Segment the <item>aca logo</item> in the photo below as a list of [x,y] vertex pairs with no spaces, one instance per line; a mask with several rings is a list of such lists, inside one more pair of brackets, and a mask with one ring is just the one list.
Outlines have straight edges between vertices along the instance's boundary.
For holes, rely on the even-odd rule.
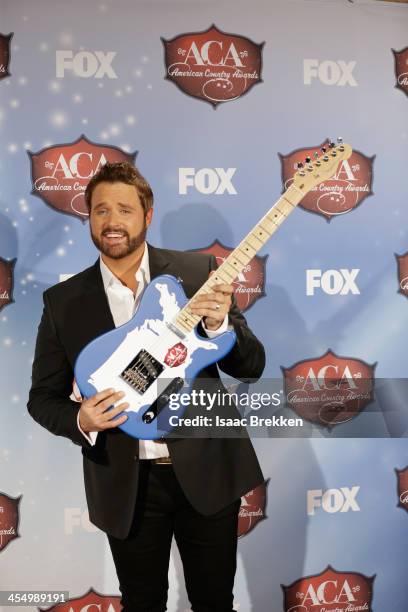
[[[266,263],[268,255],[261,257],[256,254],[248,263],[233,282],[234,293],[238,306],[241,311],[247,310],[258,299],[265,296],[265,275]],[[228,256],[232,253],[234,249],[226,247],[216,239],[212,244],[207,247],[200,249],[194,249],[191,251],[210,254],[214,255],[217,261],[218,266],[224,263]]]
[[218,104],[237,99],[249,91],[253,85],[261,82],[262,58],[263,43],[257,44],[246,37],[223,32],[213,25],[205,31],[186,33],[169,40],[162,39],[165,51],[166,78],[172,81],[186,94],[208,102],[216,108]]
[[[375,156],[369,157],[358,151],[354,150],[350,158],[341,162],[335,175],[330,179],[322,182],[307,193],[299,204],[304,210],[321,215],[329,222],[333,217],[345,214],[353,210],[362,203],[365,198],[372,195],[373,165]],[[324,147],[328,147],[330,141],[326,140],[323,144],[316,147],[310,147],[297,149],[286,155],[278,154],[281,160],[283,192],[292,184],[294,174],[298,170],[297,164],[308,156],[313,157],[315,152]]]
[[241,498],[241,504],[238,519],[238,537],[244,536],[255,528],[258,523],[266,518],[266,501],[267,487],[269,483],[269,479],[249,492]]
[[356,61],[345,62],[341,60],[337,61],[328,60],[320,61],[317,59],[304,59],[303,63],[304,81],[304,85],[311,85],[313,80],[316,79],[325,85],[332,86],[334,85],[339,86],[349,86],[356,87],[358,84],[353,74],[353,72],[356,66]]
[[14,302],[13,297],[13,288],[14,282],[13,277],[14,271],[14,267],[17,260],[13,259],[8,261],[0,257],[0,311],[6,306]]
[[403,91],[408,96],[408,46],[400,51],[391,50],[394,54],[396,82],[395,87]]
[[117,53],[112,51],[106,53],[99,51],[92,52],[86,51],[81,51],[75,54],[70,50],[56,50],[56,78],[64,78],[66,70],[71,71],[76,77],[87,78],[93,77],[99,79],[106,77],[112,79],[118,78],[112,66],[112,62]]
[[0,34],[0,79],[10,76],[9,68],[10,60],[10,46],[11,40],[13,36],[13,33],[6,35]]
[[396,474],[397,478],[397,486],[398,502],[397,506],[403,508],[408,512],[408,466],[401,470],[395,469]]
[[398,276],[399,288],[397,292],[408,297],[408,250],[405,254],[401,255],[394,254],[397,260],[398,270]]
[[0,493],[0,551],[4,550],[9,543],[20,536],[18,532],[19,518],[19,504],[22,497],[21,495],[16,498],[11,497],[3,493]]
[[280,585],[284,593],[284,612],[344,612],[359,611],[372,612],[373,584],[376,575],[369,577],[357,572],[338,572],[329,565],[322,573],[298,579],[289,586]]
[[356,278],[360,270],[358,269],[351,269],[353,270],[343,269],[338,270],[332,269],[324,271],[318,269],[306,269],[306,296],[313,296],[315,293],[315,289],[320,289],[325,293],[329,295],[347,295],[350,293],[356,295],[361,293],[356,283]]
[[60,212],[72,215],[84,220],[88,219],[88,212],[84,198],[84,192],[89,181],[98,170],[106,163],[126,161],[133,163],[138,152],[129,154],[114,146],[102,145],[91,142],[86,136],[82,135],[79,139],[69,144],[54,145],[35,153],[28,152],[31,160],[32,194],[41,198],[44,202]]
[[[101,612],[119,612],[123,609],[120,603],[121,597],[116,595],[103,595],[99,593],[92,588],[84,595],[78,598],[74,598],[46,609],[49,612],[92,612],[96,611]],[[42,607],[40,610],[44,610]]]
[[298,362],[289,368],[281,367],[284,378],[285,394],[287,405],[293,409],[301,418],[322,426],[330,430],[335,426],[349,421],[358,415],[367,405],[373,401],[374,377],[374,370],[377,364],[369,365],[358,359],[338,356],[329,349],[324,355],[316,359],[308,359]]
[[361,510],[356,498],[361,486],[355,486],[351,487],[341,487],[340,489],[334,488],[323,491],[322,489],[316,490],[307,490],[307,516],[314,516],[316,513],[316,509],[320,508],[325,512],[331,514],[340,512],[343,513],[350,511],[358,512]]
[[189,187],[194,187],[200,193],[206,195],[212,194],[219,195],[226,193],[230,195],[236,195],[237,192],[232,182],[232,178],[236,172],[236,168],[230,168],[226,169],[220,168],[203,168],[196,171],[195,168],[179,168],[179,195],[186,195]]

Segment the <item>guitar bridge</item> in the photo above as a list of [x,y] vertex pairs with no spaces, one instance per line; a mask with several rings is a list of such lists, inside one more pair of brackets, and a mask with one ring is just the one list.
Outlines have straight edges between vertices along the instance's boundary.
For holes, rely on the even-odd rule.
[[164,366],[147,351],[142,349],[121,373],[120,377],[140,394],[144,393],[158,377],[164,369]]

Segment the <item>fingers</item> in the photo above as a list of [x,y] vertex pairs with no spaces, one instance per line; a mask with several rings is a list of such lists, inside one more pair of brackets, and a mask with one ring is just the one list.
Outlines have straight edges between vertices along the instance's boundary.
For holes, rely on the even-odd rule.
[[[225,292],[216,292],[218,293],[202,294],[196,297],[190,304],[190,308],[194,315],[195,314],[204,317],[209,317],[217,321],[222,321],[227,313],[229,312],[231,305],[231,294],[225,295]],[[222,287],[228,287],[228,285],[222,285]]]
[[128,417],[125,413],[118,418],[115,418],[129,407],[129,402],[123,402],[114,406],[120,399],[124,397],[125,393],[121,391],[116,392],[112,389],[106,389],[97,393],[93,396],[83,402],[80,409],[80,422],[81,426],[84,431],[100,431],[118,426],[126,421]]
[[124,397],[125,393],[121,391],[113,393],[98,403],[94,404],[96,411],[95,409],[96,414],[101,414],[107,410],[111,406]]
[[93,401],[95,405],[102,400],[110,396],[116,392],[113,388],[107,388],[97,393],[93,396],[90,397],[88,401]]
[[212,286],[212,290],[216,293],[220,293],[230,295],[232,294],[234,290],[232,285],[224,284],[226,283],[220,283],[222,284],[217,284]]
[[101,424],[102,429],[108,429],[116,427],[126,421],[128,417],[126,414],[116,418],[115,417],[126,409],[130,405],[126,402],[121,404],[109,411],[103,414],[102,418],[106,419]]

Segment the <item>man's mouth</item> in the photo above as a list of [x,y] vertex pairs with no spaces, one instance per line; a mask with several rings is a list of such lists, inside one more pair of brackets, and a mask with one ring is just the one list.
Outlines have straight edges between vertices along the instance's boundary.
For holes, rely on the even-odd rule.
[[107,233],[103,233],[103,237],[108,243],[112,245],[119,244],[124,241],[126,240],[126,236],[124,233],[120,232],[105,232]]

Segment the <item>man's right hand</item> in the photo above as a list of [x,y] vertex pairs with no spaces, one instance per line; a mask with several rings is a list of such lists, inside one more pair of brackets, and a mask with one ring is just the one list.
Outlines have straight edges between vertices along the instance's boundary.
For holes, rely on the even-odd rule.
[[103,431],[107,429],[114,428],[126,421],[128,417],[124,415],[117,419],[113,419],[130,405],[126,402],[122,403],[110,410],[107,409],[121,399],[125,394],[122,392],[114,392],[114,389],[106,389],[99,392],[93,396],[83,401],[79,411],[79,424],[83,432],[88,433],[98,431]]

